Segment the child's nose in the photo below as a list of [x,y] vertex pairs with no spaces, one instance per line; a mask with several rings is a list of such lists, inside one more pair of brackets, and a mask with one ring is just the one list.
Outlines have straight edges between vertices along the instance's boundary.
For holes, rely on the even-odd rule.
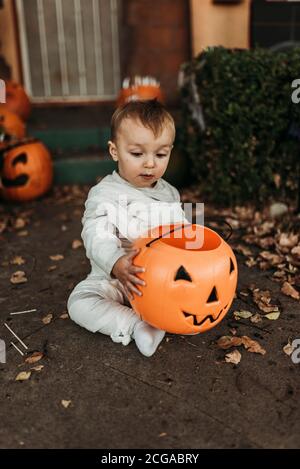
[[148,157],[145,162],[145,167],[152,168],[150,167],[154,167],[154,158],[152,157]]

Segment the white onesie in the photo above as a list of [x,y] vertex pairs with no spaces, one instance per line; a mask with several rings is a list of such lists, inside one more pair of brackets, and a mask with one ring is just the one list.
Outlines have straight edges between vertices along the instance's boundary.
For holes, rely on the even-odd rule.
[[119,175],[116,170],[110,175],[104,177],[98,184],[91,188],[85,206],[85,210],[82,220],[83,225],[82,236],[87,256],[90,260],[91,270],[86,279],[80,282],[73,290],[68,300],[68,310],[71,318],[79,325],[93,332],[100,332],[110,336],[113,341],[126,345],[131,341],[133,329],[141,320],[131,307],[123,286],[120,281],[112,276],[111,271],[116,261],[132,248],[132,242],[149,229],[159,225],[177,222],[189,223],[181,206],[179,191],[161,177],[156,183],[154,187],[146,188],[139,188],[133,186]]

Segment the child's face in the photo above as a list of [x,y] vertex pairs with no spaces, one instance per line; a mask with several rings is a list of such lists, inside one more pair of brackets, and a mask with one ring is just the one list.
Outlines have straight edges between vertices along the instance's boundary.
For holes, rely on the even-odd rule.
[[140,121],[131,118],[127,118],[122,121],[117,134],[116,143],[108,141],[110,154],[114,160],[118,162],[118,171],[121,177],[122,177],[136,187],[153,187],[158,179],[163,176],[167,168],[175,136],[173,126],[167,121],[160,136],[155,137],[151,129],[144,127]]

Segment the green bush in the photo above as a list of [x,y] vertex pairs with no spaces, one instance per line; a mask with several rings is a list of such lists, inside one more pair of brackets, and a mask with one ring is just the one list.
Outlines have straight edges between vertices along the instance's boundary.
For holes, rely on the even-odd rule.
[[[181,143],[191,163],[191,171],[206,198],[222,205],[252,201],[258,204],[272,198],[277,200],[287,197],[296,197],[298,180],[300,141],[290,135],[291,124],[298,126],[300,135],[300,104],[293,104],[291,97],[293,90],[291,86],[293,80],[300,77],[300,48],[284,52],[274,52],[265,49],[243,50],[218,48],[209,48],[191,61],[182,65],[181,72],[182,128]],[[205,129],[201,124],[201,111],[205,122]]]

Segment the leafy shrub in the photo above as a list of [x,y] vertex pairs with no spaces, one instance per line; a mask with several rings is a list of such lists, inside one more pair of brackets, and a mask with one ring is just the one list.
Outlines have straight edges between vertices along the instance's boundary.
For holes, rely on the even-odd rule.
[[191,172],[206,197],[211,201],[224,205],[252,201],[258,204],[272,198],[296,197],[298,182],[298,174],[300,151],[299,139],[292,137],[292,133],[300,135],[300,104],[294,104],[291,99],[293,79],[300,78],[300,49],[295,49],[284,52],[274,52],[266,49],[241,50],[219,47],[207,49],[191,61],[182,65],[181,70],[182,131],[181,139],[182,147],[191,163]]

